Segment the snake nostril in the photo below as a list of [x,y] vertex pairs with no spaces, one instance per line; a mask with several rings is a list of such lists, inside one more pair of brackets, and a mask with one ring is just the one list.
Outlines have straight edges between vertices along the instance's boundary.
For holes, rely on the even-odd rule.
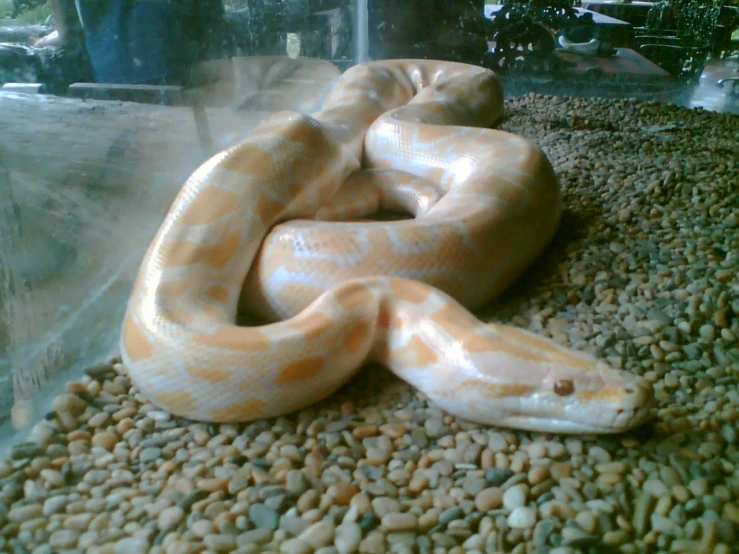
[[571,395],[574,391],[574,384],[572,380],[559,380],[554,383],[553,389],[556,395],[563,396],[567,396]]
[[618,415],[623,414],[625,410],[620,408],[616,410]]
[[631,387],[626,387],[625,390],[626,393],[629,394],[633,394],[635,392],[633,388]]

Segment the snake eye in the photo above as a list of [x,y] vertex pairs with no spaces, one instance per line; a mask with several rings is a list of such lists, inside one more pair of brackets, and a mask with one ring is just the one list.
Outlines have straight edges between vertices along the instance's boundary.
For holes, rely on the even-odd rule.
[[573,381],[569,380],[559,380],[554,383],[554,387],[553,389],[555,393],[560,396],[568,396],[573,393],[575,388]]

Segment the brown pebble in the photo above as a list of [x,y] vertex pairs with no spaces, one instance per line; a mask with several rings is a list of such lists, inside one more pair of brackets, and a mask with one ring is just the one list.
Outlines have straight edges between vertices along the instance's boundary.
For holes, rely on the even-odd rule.
[[128,431],[132,429],[136,428],[136,423],[130,418],[126,418],[118,422],[116,426],[116,431],[122,436]]
[[112,450],[119,441],[119,439],[114,433],[106,432],[102,432],[94,434],[91,441],[93,446],[100,447],[110,451]]
[[541,483],[548,479],[550,475],[550,471],[548,467],[544,466],[535,466],[530,469],[528,473],[528,482],[532,485],[536,485]]
[[321,452],[317,449],[313,449],[311,452],[306,455],[304,462],[306,470],[311,472],[315,475],[320,475],[321,469],[324,462],[325,458]]
[[128,418],[131,418],[137,414],[137,409],[130,407],[126,407],[128,408],[123,408],[112,414],[112,419],[117,422],[120,422]]
[[184,495],[188,494],[195,490],[195,484],[193,480],[187,477],[178,477],[174,482],[172,486],[176,490]]
[[198,489],[208,492],[222,491],[226,491],[229,483],[229,479],[225,478],[209,478],[199,480],[196,485]]
[[414,474],[409,483],[408,486],[409,491],[415,494],[419,493],[427,488],[430,482],[429,477],[425,474],[419,473]]
[[99,428],[105,426],[109,422],[110,418],[110,414],[106,412],[100,412],[90,417],[87,424],[94,428]]
[[411,513],[391,513],[384,515],[381,519],[381,525],[389,532],[415,531],[418,525],[418,521],[417,516]]
[[158,471],[166,473],[172,473],[177,470],[178,465],[175,461],[171,460],[167,460],[162,462],[158,468]]
[[352,483],[346,482],[339,482],[330,486],[327,492],[328,495],[333,498],[335,504],[342,506],[348,506],[353,496],[359,492],[358,487]]
[[550,473],[551,477],[557,480],[568,477],[572,474],[573,469],[571,464],[566,462],[556,462],[550,466]]
[[356,439],[361,439],[378,435],[378,427],[375,425],[362,425],[364,426],[359,426],[353,429],[352,434]]
[[51,409],[57,412],[68,412],[74,416],[79,416],[87,409],[87,403],[83,401],[80,397],[75,394],[65,393],[67,394],[60,394],[53,399],[51,403]]
[[301,495],[298,499],[296,506],[300,513],[304,513],[318,506],[320,499],[320,494],[314,489],[310,489]]
[[66,383],[65,388],[68,393],[77,395],[78,394],[87,392],[85,385],[81,383],[72,381],[72,382]]
[[487,512],[498,508],[502,505],[503,495],[503,490],[498,487],[490,487],[479,492],[475,497],[475,507],[482,512]]
[[404,424],[398,423],[389,423],[380,426],[379,428],[381,433],[386,436],[392,439],[396,439],[402,437],[406,432],[406,428]]
[[67,440],[70,442],[80,440],[84,441],[88,441],[92,438],[89,432],[81,430],[75,430],[67,433]]

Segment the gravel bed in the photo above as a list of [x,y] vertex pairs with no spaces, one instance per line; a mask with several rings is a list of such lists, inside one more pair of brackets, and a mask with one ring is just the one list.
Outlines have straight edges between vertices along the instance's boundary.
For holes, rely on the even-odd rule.
[[602,101],[530,95],[508,101],[504,129],[535,139],[552,159],[565,190],[567,208],[559,234],[550,249],[510,292],[483,313],[488,318],[512,323],[598,355],[653,382],[659,404],[652,422],[627,435],[571,437],[488,428],[451,418],[386,371],[369,367],[330,400],[290,417],[244,425],[209,425],[173,418],[141,398],[116,360],[93,367],[52,401],[49,414],[0,463],[0,552],[45,554],[206,553],[478,553],[549,554],[650,552],[731,554],[739,539],[739,455],[737,436],[739,405],[739,227],[738,116],[628,100]]

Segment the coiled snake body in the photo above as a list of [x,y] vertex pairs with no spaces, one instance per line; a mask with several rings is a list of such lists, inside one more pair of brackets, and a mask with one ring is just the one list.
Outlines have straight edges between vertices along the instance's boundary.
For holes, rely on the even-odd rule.
[[[643,421],[651,403],[651,387],[641,379],[519,328],[479,322],[468,310],[482,306],[511,284],[551,240],[561,216],[560,188],[550,163],[532,142],[489,128],[502,114],[502,92],[493,72],[464,64],[423,60],[389,60],[357,65],[340,76],[320,111],[311,115],[282,111],[262,122],[244,141],[213,156],[191,175],[179,193],[146,254],[131,295],[121,337],[123,360],[135,385],[153,403],[177,415],[204,421],[235,422],[280,416],[314,403],[336,391],[367,361],[378,361],[448,412],[478,422],[524,429],[574,433],[623,431]],[[402,209],[415,218],[391,221],[361,220],[378,208]],[[272,323],[250,327],[235,325],[239,304]]]

